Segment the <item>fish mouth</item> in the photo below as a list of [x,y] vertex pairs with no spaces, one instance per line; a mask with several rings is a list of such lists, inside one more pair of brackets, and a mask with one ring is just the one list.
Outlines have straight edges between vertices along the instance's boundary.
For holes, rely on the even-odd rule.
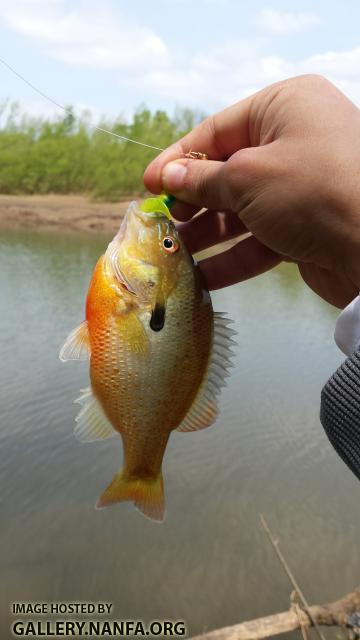
[[134,217],[136,221],[145,224],[149,223],[152,220],[166,219],[171,220],[170,214],[166,206],[159,198],[149,198],[144,201],[140,207],[138,205],[136,201],[131,202],[127,210],[125,218],[130,218]]
[[172,219],[170,211],[166,202],[168,200],[169,196],[160,195],[162,196],[148,198],[143,201],[139,208],[141,212],[145,213],[149,217],[164,217],[170,220]]

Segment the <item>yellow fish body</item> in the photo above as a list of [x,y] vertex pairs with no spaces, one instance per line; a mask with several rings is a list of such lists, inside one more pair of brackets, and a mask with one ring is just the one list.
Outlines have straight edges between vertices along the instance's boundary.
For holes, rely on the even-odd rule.
[[228,328],[229,321],[224,315],[213,312],[210,296],[204,285],[198,268],[182,243],[163,201],[159,198],[150,198],[139,208],[135,202],[130,205],[118,233],[96,265],[88,292],[86,307],[86,320],[70,334],[60,353],[61,361],[90,357],[90,373],[91,385],[78,400],[83,406],[77,418],[76,435],[82,442],[111,437],[117,432],[123,437],[124,465],[97,502],[98,508],[122,501],[131,501],[144,515],[162,522],[164,515],[164,497],[161,467],[164,453],[171,431],[191,431],[204,428],[213,423],[217,415],[217,398],[230,364],[233,331]]

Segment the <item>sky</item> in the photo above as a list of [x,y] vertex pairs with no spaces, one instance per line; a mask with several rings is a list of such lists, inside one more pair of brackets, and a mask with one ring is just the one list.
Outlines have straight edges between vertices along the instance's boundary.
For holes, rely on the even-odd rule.
[[[162,109],[172,114],[177,107],[190,107],[209,114],[233,103],[267,85],[284,78],[304,73],[320,73],[331,80],[360,107],[360,0],[343,2],[324,0],[271,0],[267,3],[259,0],[155,0],[10,0],[0,0],[0,56],[37,87],[61,104],[74,105],[78,112],[90,108],[95,122],[103,115],[114,117],[118,114],[130,119],[135,109],[144,103],[152,109]],[[0,105],[7,100],[18,100],[23,109],[32,115],[50,115],[61,112],[38,95],[0,64]]]

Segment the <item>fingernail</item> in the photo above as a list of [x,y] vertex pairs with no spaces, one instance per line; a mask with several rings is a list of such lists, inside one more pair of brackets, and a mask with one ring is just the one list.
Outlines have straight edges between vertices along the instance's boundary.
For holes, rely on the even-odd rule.
[[186,166],[178,162],[171,162],[166,164],[162,172],[162,183],[165,190],[171,193],[181,190],[184,180],[186,173]]

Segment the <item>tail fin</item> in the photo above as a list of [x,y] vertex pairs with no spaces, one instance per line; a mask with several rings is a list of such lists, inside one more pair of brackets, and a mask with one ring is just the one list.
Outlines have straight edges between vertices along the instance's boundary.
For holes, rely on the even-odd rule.
[[155,478],[140,479],[127,478],[123,471],[114,476],[113,480],[99,499],[95,508],[103,508],[122,501],[133,501],[135,507],[146,516],[151,519],[160,522],[164,521],[164,514],[165,508],[164,499],[163,480],[161,471]]

